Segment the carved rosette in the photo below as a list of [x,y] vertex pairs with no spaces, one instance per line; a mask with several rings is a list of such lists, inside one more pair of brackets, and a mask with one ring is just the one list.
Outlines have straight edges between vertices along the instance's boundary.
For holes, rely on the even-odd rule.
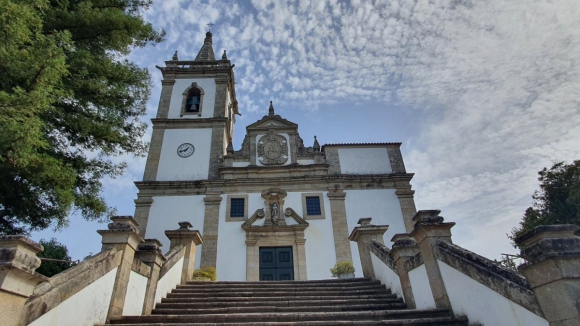
[[260,163],[264,165],[279,165],[283,164],[287,162],[289,157],[288,152],[288,143],[285,137],[281,135],[276,134],[275,130],[270,130],[267,135],[263,136],[258,143],[258,155],[260,159]]

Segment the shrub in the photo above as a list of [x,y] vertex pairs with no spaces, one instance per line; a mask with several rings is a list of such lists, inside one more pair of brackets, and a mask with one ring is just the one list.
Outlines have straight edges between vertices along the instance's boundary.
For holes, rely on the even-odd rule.
[[206,267],[202,267],[199,269],[194,270],[193,275],[193,280],[198,280],[202,281],[205,280],[216,281],[217,277],[217,272],[215,267],[209,266],[204,266]]
[[332,277],[338,277],[338,275],[345,274],[351,274],[355,273],[355,269],[352,262],[348,261],[342,261],[344,262],[340,262],[336,263],[334,267],[330,269],[331,273],[332,273]]

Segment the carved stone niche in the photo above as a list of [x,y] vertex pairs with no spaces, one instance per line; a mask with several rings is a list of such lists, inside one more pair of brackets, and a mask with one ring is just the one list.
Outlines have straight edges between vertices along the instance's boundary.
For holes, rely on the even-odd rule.
[[286,225],[286,223],[282,212],[284,212],[284,199],[287,195],[286,191],[278,188],[270,188],[267,190],[262,192],[261,196],[264,200],[265,213],[266,219],[263,226],[276,225],[282,226]]

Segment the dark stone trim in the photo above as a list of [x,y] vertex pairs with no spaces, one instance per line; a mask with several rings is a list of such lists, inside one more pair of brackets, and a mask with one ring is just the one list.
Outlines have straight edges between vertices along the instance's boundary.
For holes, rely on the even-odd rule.
[[160,271],[159,278],[160,279],[182,258],[186,255],[185,254],[186,247],[182,245],[180,245],[175,247],[167,253],[166,260],[163,264]]
[[437,240],[437,244],[438,248],[437,253],[438,259],[474,280],[482,284],[510,300],[524,307],[539,316],[544,317],[536,297],[528,282],[522,275],[499,266],[494,262],[484,257],[458,246],[445,241]]
[[136,259],[134,259],[133,262],[131,269],[132,271],[137,273],[145,277],[149,277],[151,272],[151,267],[140,261]]
[[396,274],[399,275],[396,265],[392,258],[390,256],[390,252],[389,248],[382,244],[376,241],[372,241],[370,244],[370,251],[374,254],[388,267]]

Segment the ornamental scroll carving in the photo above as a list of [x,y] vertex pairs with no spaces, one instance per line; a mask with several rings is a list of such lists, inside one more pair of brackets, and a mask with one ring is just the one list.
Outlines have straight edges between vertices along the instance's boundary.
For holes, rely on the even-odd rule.
[[266,135],[262,137],[258,143],[258,155],[260,158],[260,163],[264,165],[280,165],[286,163],[288,160],[288,143],[285,137],[281,135],[276,134],[275,130],[270,130]]

